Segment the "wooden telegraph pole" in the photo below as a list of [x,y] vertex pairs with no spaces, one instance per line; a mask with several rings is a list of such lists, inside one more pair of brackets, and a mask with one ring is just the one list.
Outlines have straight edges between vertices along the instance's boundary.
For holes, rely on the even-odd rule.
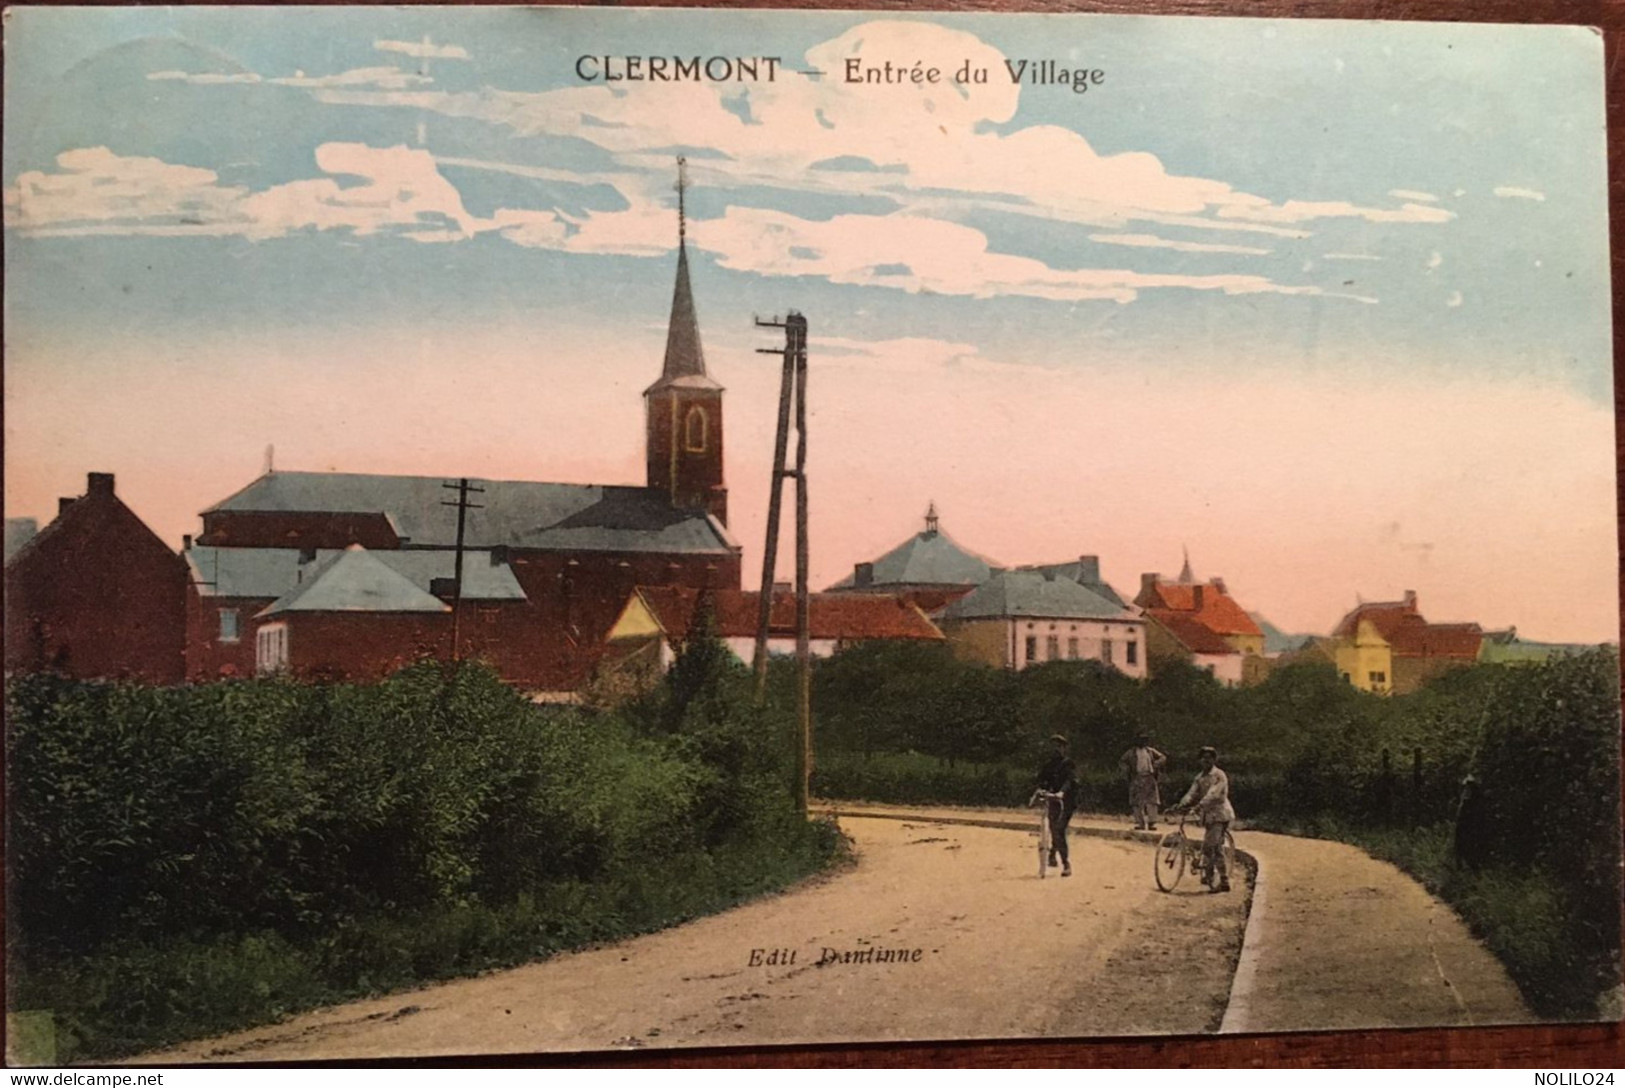
[[[758,327],[785,329],[785,346],[781,349],[756,349],[763,354],[783,354],[783,367],[774,463],[770,494],[754,660],[757,701],[764,702],[768,660],[767,645],[770,625],[783,481],[792,476],[796,481],[796,653],[798,673],[795,799],[799,812],[807,813],[812,763],[810,657],[809,564],[806,409],[807,366],[807,321],[802,315],[791,310],[785,320],[756,321]],[[797,438],[795,468],[785,467],[792,402]]]
[[481,505],[469,503],[469,493],[483,493],[483,488],[472,486],[467,478],[461,478],[457,481],[444,483],[443,488],[457,491],[457,498],[455,502],[442,501],[441,505],[456,506],[458,510],[455,549],[453,585],[452,662],[458,662],[461,658],[460,627],[464,555],[466,514],[469,509],[481,509]]

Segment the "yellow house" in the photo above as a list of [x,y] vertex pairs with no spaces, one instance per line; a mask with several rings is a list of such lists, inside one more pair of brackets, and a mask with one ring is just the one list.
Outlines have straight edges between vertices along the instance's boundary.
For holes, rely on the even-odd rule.
[[1390,646],[1369,620],[1361,620],[1352,636],[1335,637],[1329,640],[1335,666],[1342,677],[1358,689],[1380,695],[1390,694],[1393,689],[1392,655]]

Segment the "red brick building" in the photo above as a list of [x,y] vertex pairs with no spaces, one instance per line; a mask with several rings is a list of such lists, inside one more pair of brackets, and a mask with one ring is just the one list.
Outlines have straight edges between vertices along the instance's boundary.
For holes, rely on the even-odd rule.
[[57,517],[18,550],[5,567],[5,667],[8,672],[57,671],[76,678],[126,678],[161,684],[176,683],[183,679],[183,602],[187,579],[185,563],[115,495],[115,479],[111,473],[90,473],[85,496],[60,500]]

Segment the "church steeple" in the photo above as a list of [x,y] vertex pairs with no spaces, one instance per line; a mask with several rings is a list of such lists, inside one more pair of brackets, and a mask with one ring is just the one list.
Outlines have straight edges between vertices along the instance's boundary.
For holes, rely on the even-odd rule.
[[1178,584],[1187,585],[1195,583],[1195,578],[1189,556],[1188,547],[1183,547],[1184,559],[1183,566],[1178,579]]
[[722,387],[706,372],[686,250],[686,160],[678,157],[678,261],[661,377],[644,392],[647,412],[646,453],[648,487],[666,491],[675,507],[688,509],[704,509],[726,522],[726,492],[722,472]]

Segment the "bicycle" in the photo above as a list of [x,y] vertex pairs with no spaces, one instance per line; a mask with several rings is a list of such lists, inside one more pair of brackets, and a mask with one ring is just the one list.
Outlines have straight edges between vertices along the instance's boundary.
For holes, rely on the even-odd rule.
[[1054,844],[1054,838],[1051,820],[1052,810],[1057,809],[1063,802],[1063,793],[1038,788],[1028,801],[1028,807],[1038,806],[1040,810],[1038,845],[1039,876],[1041,880],[1047,876],[1048,860]]
[[[1162,892],[1172,892],[1180,881],[1188,867],[1194,874],[1205,877],[1205,865],[1202,838],[1192,838],[1185,833],[1185,827],[1189,814],[1182,811],[1177,829],[1167,833],[1157,844],[1154,857],[1154,874],[1157,886]],[[1233,836],[1227,827],[1222,848],[1225,865],[1224,870],[1227,874],[1235,872],[1235,845]]]

